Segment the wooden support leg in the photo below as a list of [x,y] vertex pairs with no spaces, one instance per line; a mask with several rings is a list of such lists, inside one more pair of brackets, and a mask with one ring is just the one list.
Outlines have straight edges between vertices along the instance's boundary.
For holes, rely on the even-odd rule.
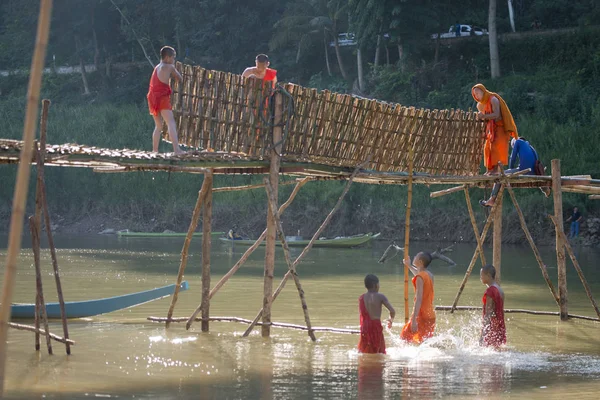
[[211,268],[210,264],[212,213],[212,196],[213,176],[212,169],[211,172],[205,175],[205,181],[208,187],[207,190],[207,194],[204,200],[203,215],[202,259],[202,300],[201,304],[202,314],[202,319],[201,328],[202,332],[209,332],[209,315],[210,301],[209,297],[210,289]]
[[[480,249],[478,246],[474,253],[466,272],[460,287],[455,297],[452,307],[451,313],[455,310],[459,299],[471,273],[474,266],[477,260]],[[504,186],[502,186],[497,196],[496,200],[488,217],[486,223],[484,227],[481,235],[480,242],[483,243],[487,236],[488,231],[494,218],[496,211],[501,203],[497,201],[503,197]]]
[[196,204],[193,212],[192,217],[184,243],[181,253],[180,267],[179,268],[176,285],[167,316],[166,326],[168,327],[178,298],[179,291],[183,278],[187,263],[189,246],[190,246],[191,240],[196,229],[204,200],[208,193],[208,186],[206,176],[205,176],[201,190],[199,192]]
[[554,206],[554,216],[557,222],[556,233],[556,250],[558,275],[559,297],[560,319],[564,321],[568,320],[568,303],[567,286],[566,265],[565,250],[564,252],[565,244],[563,238],[560,234],[563,230],[563,215],[562,196],[561,181],[560,160],[556,159],[551,161],[552,169],[552,183]]
[[[409,253],[410,233],[410,221],[412,201],[412,185],[413,177],[414,155],[414,147],[411,147],[409,151],[409,168],[408,187],[407,204],[405,218],[405,239],[404,256],[405,258],[410,257]],[[409,272],[408,267],[403,261],[402,263],[404,270],[404,307],[405,323],[407,323],[409,319]]]
[[[368,160],[355,169],[349,179],[335,206],[327,216],[319,228],[315,233],[307,245],[294,262],[294,269],[301,262],[304,257],[312,247],[315,242],[329,223],[331,219],[342,203],[342,201],[349,190],[354,178],[359,171]],[[273,294],[272,301],[275,300],[284,287],[291,274],[290,271],[288,271]],[[264,309],[261,309],[253,321],[244,333],[242,337],[247,337],[251,332],[256,324],[263,314]]]
[[589,299],[599,319],[600,319],[600,311],[598,306],[594,298],[590,287],[576,258],[573,250],[565,234],[562,230],[559,230],[559,225],[555,217],[550,215],[550,217],[555,226],[555,228],[564,241],[566,249],[568,253],[582,283]]
[[535,257],[542,272],[542,274],[550,290],[555,301],[559,304],[559,299],[555,289],[549,277],[546,266],[543,262],[540,254],[536,245],[535,244],[526,224],[523,213],[517,201],[513,189],[507,181],[506,186],[514,206],[517,211],[522,229],[525,234],[528,241],[534,253]]
[[28,190],[35,132],[35,125],[37,117],[39,96],[45,56],[48,42],[52,5],[52,0],[41,0],[37,29],[36,40],[29,78],[27,97],[27,106],[23,130],[23,146],[20,155],[12,206],[7,253],[5,260],[6,265],[2,285],[2,296],[0,300],[0,398],[3,394],[7,351],[7,339],[12,297],[17,269],[17,259],[21,249],[21,241],[23,229],[23,223]]
[[503,196],[498,195],[495,201],[494,205],[496,209],[494,213],[493,222],[493,265],[496,271],[496,280],[499,284],[501,281],[501,264],[502,242],[502,212]]
[[290,252],[279,216],[276,212],[277,206],[276,200],[273,188],[267,179],[265,179],[265,186],[271,206],[269,208],[273,213],[273,217],[276,223],[283,249],[286,262],[288,266],[288,269],[295,283],[300,298],[305,320],[306,325],[308,329],[308,334],[313,341],[317,341],[314,334],[308,312],[308,308],[304,292],[295,268],[290,256]]
[[43,286],[41,274],[40,259],[40,243],[39,228],[36,224],[35,217],[31,216],[29,219],[30,229],[32,241],[32,247],[34,258],[34,262],[36,273],[36,314],[38,317],[35,322],[35,327],[37,331],[35,332],[36,340],[36,351],[40,349],[39,337],[40,335],[39,328],[40,330],[40,320],[42,321],[46,335],[46,339],[48,354],[53,354],[51,339],[49,330],[43,291]]
[[471,202],[469,191],[469,188],[466,186],[464,186],[464,190],[467,207],[469,212],[470,220],[472,225],[476,240],[479,254],[481,261],[482,266],[487,264],[485,256],[483,249],[483,244],[479,232]]
[[[273,280],[275,260],[276,230],[276,225],[273,216],[276,210],[268,210],[267,217],[267,224],[264,277],[263,286],[263,314],[262,337],[270,337],[271,308],[273,285]],[[283,102],[281,93],[275,93],[275,114],[272,143],[274,147],[271,149],[270,160],[270,170],[269,179],[273,189],[276,199],[278,195],[278,186],[280,166],[280,142],[283,136],[282,128],[280,124],[282,120],[282,106]],[[269,202],[268,206],[270,209],[271,205]]]
[[[266,236],[266,229],[251,247],[246,250],[246,251],[234,266],[224,275],[210,292],[209,295],[209,301],[217,293],[220,288],[224,285],[247,260],[252,253],[257,249],[264,240]],[[294,199],[302,186],[308,182],[311,178],[305,178],[298,182],[287,200],[279,209],[278,215],[280,215],[287,209]],[[192,315],[188,318],[188,322],[186,324],[186,329],[189,330],[197,315],[202,310],[202,305],[199,305]],[[265,185],[261,185],[262,188]]]

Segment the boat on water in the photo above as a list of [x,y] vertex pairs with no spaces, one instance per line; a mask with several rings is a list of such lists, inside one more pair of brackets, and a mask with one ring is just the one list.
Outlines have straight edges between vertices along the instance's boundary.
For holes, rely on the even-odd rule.
[[[135,232],[126,230],[124,231],[118,231],[117,235],[121,237],[155,237],[159,238],[170,237],[186,237],[188,232]],[[211,236],[217,235],[217,236],[225,234],[225,232],[212,232]],[[202,236],[203,232],[194,232],[192,236]]]
[[[380,233],[372,234],[374,233],[369,233],[347,237],[339,237],[331,239],[320,239],[315,241],[313,245],[315,247],[349,248],[356,247],[364,244],[379,236]],[[298,237],[287,237],[287,242],[290,247],[305,247],[311,240],[305,240]],[[237,239],[231,239],[223,237],[219,240],[230,243],[249,246],[255,243],[255,240]],[[281,242],[276,240],[276,245],[281,246]],[[266,245],[265,240],[260,245]]]
[[[67,318],[81,318],[94,316],[136,306],[172,295],[174,292],[176,285],[172,284],[165,286],[140,292],[117,296],[93,300],[65,302],[65,310]],[[11,319],[27,319],[34,318],[35,304],[23,304],[17,303],[11,305]],[[46,303],[46,310],[48,319],[61,318],[60,308],[59,303]],[[187,281],[181,282],[180,291],[188,290],[189,286]]]

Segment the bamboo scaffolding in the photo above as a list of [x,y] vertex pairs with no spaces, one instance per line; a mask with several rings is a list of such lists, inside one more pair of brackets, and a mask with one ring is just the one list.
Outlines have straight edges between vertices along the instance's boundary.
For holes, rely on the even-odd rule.
[[46,306],[44,298],[40,262],[40,245],[39,226],[36,222],[35,217],[31,216],[29,220],[35,269],[36,277],[36,298],[35,321],[35,347],[36,351],[40,351],[40,330],[40,319],[44,326],[44,329],[46,333],[46,341],[48,352],[48,354],[53,354],[51,339],[49,334],[48,321],[46,311]]
[[589,198],[591,200],[600,200],[600,195],[590,195]]
[[[212,193],[226,192],[235,191],[251,190],[254,189],[263,188],[266,186],[263,184],[257,184],[253,185],[238,186],[226,187],[222,187],[214,188],[212,189]],[[281,181],[280,180],[279,185],[289,185],[297,183],[297,181],[295,180],[290,180],[288,181]]]
[[[247,260],[252,253],[257,249],[264,240],[266,236],[266,228],[253,245],[249,248],[246,251],[236,263],[218,282],[209,293],[209,301],[220,289],[237,271]],[[278,213],[281,215],[289,206],[293,201],[299,191],[311,178],[305,178],[298,182],[286,202],[280,206]],[[201,305],[199,305],[189,318],[185,328],[189,330],[197,315],[201,310]]]
[[565,245],[567,251],[576,270],[588,297],[600,321],[600,311],[596,302],[594,298],[590,287],[585,277],[572,248],[567,238],[562,229],[559,228],[559,225],[556,217],[549,215],[549,217],[552,221],[554,225],[556,230],[561,237]]
[[181,253],[180,264],[175,288],[167,316],[167,321],[166,326],[169,326],[168,320],[172,317],[177,300],[181,283],[182,282],[187,263],[190,243],[197,226],[199,220],[201,209],[209,190],[209,185],[205,176],[201,190],[199,192],[188,230]]
[[468,187],[464,186],[463,189],[464,189],[465,197],[470,219],[473,229],[482,266],[487,264],[483,248],[483,243],[480,236],[479,231],[477,224],[472,206]]
[[461,191],[466,188],[466,185],[461,185],[459,186],[458,186],[442,190],[441,191],[431,192],[430,195],[431,198],[436,198],[440,197],[457,192]]
[[202,332],[209,332],[209,321],[206,319],[209,317],[210,301],[209,295],[210,291],[211,271],[211,254],[212,210],[212,199],[213,177],[212,171],[211,171],[205,175],[205,182],[207,186],[203,207],[203,218],[202,253],[202,299],[201,303],[202,317],[202,321],[201,328]]
[[[309,328],[301,325],[287,323],[271,322],[268,324],[274,327],[278,327],[302,330],[306,331],[319,332],[344,333],[345,334],[360,334],[360,330],[349,329],[328,327],[313,327]],[[237,322],[247,324],[253,324],[252,320],[236,317],[209,317],[209,321],[224,322]],[[168,319],[164,317],[155,317],[151,316],[146,319],[153,322],[162,323],[169,322],[176,323],[187,322],[189,317],[181,317]],[[262,325],[263,323],[259,321],[254,323],[254,325]],[[202,318],[195,318],[196,321],[202,321]]]
[[492,253],[493,261],[493,265],[496,271],[496,281],[501,284],[501,267],[502,245],[502,220],[503,200],[503,196],[497,196],[495,201],[494,206],[497,206],[495,211],[493,215],[493,236],[492,240],[493,254]]
[[[414,160],[414,144],[409,151],[409,171],[408,190],[406,211],[405,218],[405,227],[404,254],[405,258],[410,257],[409,249],[410,239],[410,221],[412,201],[412,183]],[[409,274],[408,267],[403,261],[404,273],[404,299],[405,323],[407,323],[409,318],[409,300],[408,302],[409,294],[408,295],[409,287]]]
[[277,202],[274,189],[266,177],[264,180],[267,193],[270,204],[269,210],[271,210],[273,218],[276,224],[283,250],[286,263],[293,279],[298,292],[301,303],[305,321],[309,336],[313,341],[317,341],[314,333],[311,329],[311,323],[304,291],[302,287],[293,262],[290,256],[290,251],[286,240],[281,221],[277,212]]
[[[365,163],[366,163],[370,160],[369,159],[358,166],[348,180],[336,204],[327,216],[321,225],[315,233],[307,245],[296,259],[294,262],[294,269],[299,264],[311,248],[314,243],[318,238],[329,223],[334,214],[338,210],[352,183],[355,176]],[[291,274],[290,271],[288,271],[273,294],[271,302],[275,300],[284,287]],[[264,310],[262,308],[258,313],[253,322],[244,333],[242,337],[247,337],[251,332],[262,315]]]
[[506,182],[506,187],[510,196],[514,206],[517,211],[522,229],[532,249],[537,262],[541,270],[543,276],[548,286],[555,301],[559,304],[559,298],[557,294],[553,284],[548,274],[546,266],[542,261],[541,256],[535,243],[530,233],[528,228],[522,211],[518,203],[515,195],[510,183]]
[[556,159],[551,160],[552,170],[552,186],[554,205],[554,215],[558,224],[556,231],[556,247],[558,278],[558,286],[559,306],[562,320],[564,321],[568,319],[568,303],[567,286],[566,265],[566,261],[564,252],[565,244],[560,233],[563,228],[563,218],[562,195],[561,185],[560,164],[560,160]]
[[[474,266],[477,260],[479,251],[479,247],[477,247],[474,253],[458,291],[455,297],[452,307],[456,307],[459,299],[471,273]],[[499,204],[498,199],[502,198],[504,190],[504,185],[500,189],[495,202],[485,224],[480,238],[480,242],[483,243],[487,236],[488,231],[490,227]]]
[[48,335],[51,339],[61,343],[75,346],[76,342],[70,339],[66,339],[55,334],[51,333],[47,333],[47,330],[38,329],[33,326],[9,322],[8,327],[18,330],[33,332],[37,333],[44,336]]
[[[523,309],[504,309],[504,313],[522,313],[534,315],[560,316],[560,312],[544,311],[538,311]],[[437,311],[481,311],[483,307],[479,306],[436,306],[435,309]],[[586,316],[570,314],[569,313],[568,318],[577,319],[587,320],[589,321],[600,322],[600,319],[595,318]]]
[[49,33],[52,5],[52,0],[41,0],[35,44],[30,73],[27,96],[27,105],[23,131],[23,137],[24,147],[20,155],[20,162],[18,167],[12,207],[5,271],[2,288],[2,295],[0,307],[0,397],[4,392],[4,384],[7,349],[7,331],[11,310],[11,303],[17,268],[17,259],[20,251],[24,217],[30,174],[29,161],[32,157],[34,139],[35,135],[35,122],[37,118],[40,87]]

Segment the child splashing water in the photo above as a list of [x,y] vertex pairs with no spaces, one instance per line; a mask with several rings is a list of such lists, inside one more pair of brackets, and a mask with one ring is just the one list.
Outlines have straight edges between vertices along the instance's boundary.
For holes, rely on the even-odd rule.
[[483,326],[480,341],[480,345],[498,348],[506,343],[506,331],[504,317],[504,293],[502,289],[496,281],[496,271],[494,266],[488,264],[483,267],[480,272],[480,276],[481,282],[487,286],[487,288],[482,299],[483,305]]
[[420,252],[415,257],[412,264],[407,256],[404,260],[405,265],[410,269],[414,276],[412,280],[415,292],[414,309],[409,321],[404,327],[400,335],[401,339],[407,342],[419,344],[424,340],[434,335],[436,317],[433,302],[434,297],[433,274],[427,268],[432,260],[431,255],[426,252]]

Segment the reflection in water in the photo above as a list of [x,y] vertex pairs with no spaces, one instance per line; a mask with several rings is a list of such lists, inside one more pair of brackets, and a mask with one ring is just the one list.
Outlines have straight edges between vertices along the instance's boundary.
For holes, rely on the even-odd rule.
[[[162,399],[179,398],[224,399],[376,399],[464,397],[493,398],[509,395],[518,398],[540,398],[597,395],[596,381],[600,378],[600,338],[595,324],[586,322],[559,322],[555,317],[535,317],[511,314],[507,318],[508,348],[500,353],[477,346],[481,325],[481,313],[437,313],[437,334],[419,347],[405,344],[399,340],[399,325],[385,332],[388,354],[384,356],[357,354],[358,336],[320,333],[315,344],[302,332],[273,329],[273,338],[264,340],[257,329],[249,338],[240,337],[247,326],[213,322],[210,333],[201,333],[198,325],[187,331],[181,323],[168,328],[144,320],[149,315],[165,315],[171,299],[164,299],[130,309],[70,323],[70,334],[77,343],[70,358],[55,344],[55,356],[34,352],[32,334],[11,331],[7,387],[11,398],[53,397],[76,398],[102,396]],[[174,283],[182,240],[125,240],[94,238],[69,240],[57,238],[63,287],[67,301],[118,295]],[[315,249],[300,267],[311,317],[315,325],[357,328],[358,318],[354,303],[363,290],[364,273],[376,271],[381,280],[382,290],[394,304],[401,304],[402,269],[397,264],[382,266],[375,264],[381,252],[367,248],[351,250]],[[211,314],[253,318],[262,304],[263,251],[259,249],[211,301]],[[518,250],[503,253],[503,286],[507,295],[507,308],[556,309],[534,261]],[[474,247],[469,245],[464,252],[458,245],[454,257],[459,267],[432,266],[436,275],[436,304],[451,304]],[[191,289],[180,294],[175,316],[188,316],[200,302],[200,241],[193,241],[186,278]],[[36,281],[30,253],[23,250],[15,290],[15,301],[31,301]],[[295,290],[284,290],[274,304],[273,320],[304,323]],[[226,272],[245,250],[214,243],[211,266],[216,280]],[[584,314],[591,312],[584,292],[574,285],[569,288],[571,311]],[[475,278],[467,286],[460,301],[478,306],[483,290]],[[595,293],[600,290],[600,277],[594,269],[585,271]],[[53,275],[44,273],[45,287],[53,288]],[[279,259],[275,275],[282,276],[287,268]],[[581,251],[581,259],[595,260],[595,253]],[[50,265],[48,252],[42,252],[42,265]],[[51,322],[51,331],[61,332],[60,322]],[[56,295],[48,291],[49,302]],[[5,254],[0,250],[0,265]]]

